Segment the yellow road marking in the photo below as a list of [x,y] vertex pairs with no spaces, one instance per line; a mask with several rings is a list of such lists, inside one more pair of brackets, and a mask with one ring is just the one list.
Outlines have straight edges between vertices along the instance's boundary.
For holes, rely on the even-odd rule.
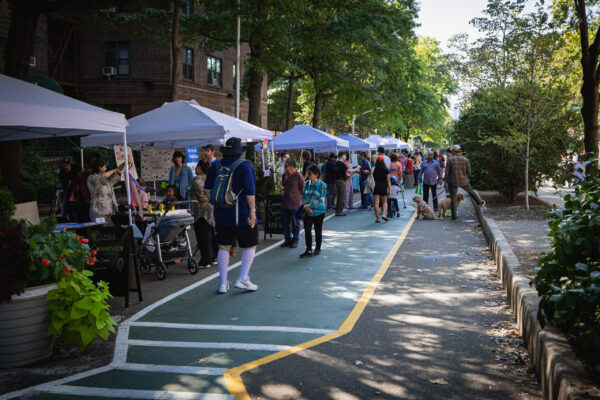
[[235,400],[250,400],[241,376],[245,372],[266,364],[339,337],[351,332],[371,298],[383,276],[387,271],[395,255],[405,239],[416,217],[416,210],[401,235],[384,260],[381,266],[363,292],[360,298],[349,315],[337,331],[298,345],[294,346],[290,348],[228,370],[223,374],[229,393],[235,395]]

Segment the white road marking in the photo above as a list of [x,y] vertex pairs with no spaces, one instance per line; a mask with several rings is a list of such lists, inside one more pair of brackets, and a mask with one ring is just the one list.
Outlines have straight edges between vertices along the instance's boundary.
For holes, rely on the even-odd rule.
[[253,326],[231,325],[219,325],[197,324],[175,323],[153,322],[132,322],[129,326],[140,327],[171,328],[176,329],[203,330],[241,331],[279,332],[293,333],[322,334],[327,334],[334,333],[336,330],[297,327],[273,326]]
[[[19,397],[35,391],[50,391],[50,389],[60,387],[66,387],[60,385],[112,370],[126,364],[127,351],[129,343],[128,335],[130,326],[136,321],[140,319],[152,310],[181,295],[218,277],[219,273],[217,272],[201,280],[166,297],[156,302],[141,310],[126,320],[119,324],[118,335],[116,339],[115,354],[111,364],[74,375],[34,386],[17,391],[6,393],[0,396],[0,400],[7,400]],[[267,252],[280,246],[283,240],[280,241],[256,253],[255,257]],[[229,266],[228,270],[231,270],[241,265],[241,261]],[[215,399],[233,399],[233,395],[229,397],[215,397]],[[326,221],[334,217],[334,213],[324,219]],[[213,399],[208,397],[199,397],[199,399]],[[288,349],[290,346],[280,346]],[[107,397],[120,397],[111,395]],[[154,393],[161,393],[159,392],[148,391]],[[361,202],[357,201],[355,206]]]
[[221,375],[228,370],[225,368],[196,367],[186,366],[163,365],[149,364],[129,363],[125,363],[118,366],[117,369],[122,370],[156,372],[175,373],[195,375]]
[[59,385],[73,381],[86,378],[91,376],[109,371],[114,369],[109,365],[94,369],[70,376],[49,382],[41,384],[17,391],[12,392],[0,395],[0,400],[4,400],[16,398],[19,398],[34,391],[47,391],[53,387]]
[[129,345],[132,346],[168,347],[179,348],[193,348],[216,349],[247,350],[255,350],[274,351],[276,352],[290,349],[292,346],[284,345],[261,344],[243,343],[226,343],[204,342],[188,342],[166,341],[138,340],[129,340]]
[[143,390],[113,389],[64,385],[58,385],[45,391],[49,393],[82,396],[95,396],[111,398],[153,399],[184,400],[233,400],[235,396],[224,394],[184,392],[160,391]]

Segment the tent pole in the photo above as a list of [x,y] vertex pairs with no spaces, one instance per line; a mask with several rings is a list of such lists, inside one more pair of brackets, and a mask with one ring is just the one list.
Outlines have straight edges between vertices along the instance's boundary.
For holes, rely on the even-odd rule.
[[[129,171],[128,158],[128,154],[127,141],[126,132],[123,132],[124,154],[126,180],[125,178],[127,197],[127,202],[128,206],[131,206],[131,197]],[[131,207],[128,207],[129,226],[133,225],[131,211]]]
[[84,166],[84,151],[83,147],[80,147],[80,152],[81,166],[82,171],[85,167]]

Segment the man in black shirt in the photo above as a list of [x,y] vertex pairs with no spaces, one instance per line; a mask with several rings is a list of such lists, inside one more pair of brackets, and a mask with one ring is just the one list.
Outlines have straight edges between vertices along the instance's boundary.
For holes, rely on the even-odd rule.
[[346,172],[348,168],[346,164],[346,155],[344,152],[340,157],[340,158],[335,164],[335,183],[337,195],[337,199],[336,216],[345,216],[344,209],[346,198]]
[[335,181],[335,164],[337,160],[337,156],[335,153],[331,153],[325,167],[324,181],[327,185],[327,189],[326,206],[327,209],[335,209],[336,186]]

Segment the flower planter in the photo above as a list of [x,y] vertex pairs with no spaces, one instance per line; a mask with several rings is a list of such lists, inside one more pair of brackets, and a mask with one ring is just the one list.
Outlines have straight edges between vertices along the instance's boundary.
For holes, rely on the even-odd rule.
[[0,303],[0,368],[12,368],[27,365],[51,356],[54,337],[46,335],[49,324],[48,318],[49,308],[49,303],[46,299],[47,292],[56,288],[56,284],[47,285],[28,288],[20,295],[13,295],[11,301]]

